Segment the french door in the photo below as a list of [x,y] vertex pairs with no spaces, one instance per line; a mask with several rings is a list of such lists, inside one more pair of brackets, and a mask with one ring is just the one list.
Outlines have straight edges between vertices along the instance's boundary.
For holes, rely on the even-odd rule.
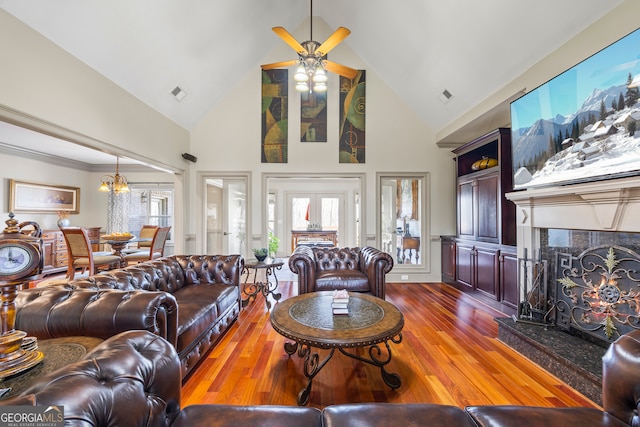
[[289,224],[287,230],[313,230],[336,231],[339,245],[343,246],[340,239],[341,231],[345,229],[345,193],[289,193],[287,196],[287,206],[286,210]]
[[204,178],[205,238],[206,254],[246,254],[247,244],[246,238],[247,232],[246,228],[247,202],[247,179],[243,177],[208,177]]

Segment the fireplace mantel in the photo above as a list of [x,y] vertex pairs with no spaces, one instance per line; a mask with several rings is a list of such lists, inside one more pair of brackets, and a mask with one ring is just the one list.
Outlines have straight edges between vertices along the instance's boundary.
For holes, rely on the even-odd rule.
[[526,235],[538,228],[552,228],[609,231],[640,232],[640,176],[562,186],[529,189],[506,194],[506,198],[516,203],[516,222],[519,229],[518,236],[518,246],[521,247],[520,238],[527,240]]
[[[527,301],[527,292],[535,287],[530,281],[533,272],[524,273],[522,269],[533,268],[527,263],[542,262],[555,263],[549,256],[550,248],[545,240],[541,238],[542,230],[573,230],[595,232],[640,233],[640,175],[624,178],[553,187],[535,188],[508,193],[504,196],[516,204],[517,245],[518,257],[521,261],[519,267],[519,301]],[[551,277],[548,290],[553,293],[552,289],[556,286],[556,281]]]

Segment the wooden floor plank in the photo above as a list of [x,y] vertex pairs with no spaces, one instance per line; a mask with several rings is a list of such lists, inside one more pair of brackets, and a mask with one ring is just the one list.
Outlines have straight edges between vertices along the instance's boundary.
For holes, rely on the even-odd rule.
[[[493,319],[505,315],[448,285],[439,283],[389,283],[386,299],[401,310],[405,318],[402,343],[390,343],[393,357],[386,370],[401,375],[402,386],[393,391],[381,380],[380,369],[347,357],[337,352],[314,379],[309,405],[321,408],[330,404],[362,402],[428,403],[450,404],[461,407],[468,405],[519,404],[556,407],[569,406],[600,407],[546,371],[497,340],[497,324]],[[308,383],[303,373],[304,361],[295,354],[290,357],[282,350],[286,340],[272,329],[264,300],[262,295],[240,313],[239,319],[183,385],[182,405],[206,403],[254,405],[259,404],[296,406],[298,393]],[[279,290],[285,299],[296,293],[295,282],[280,281]],[[320,351],[321,360],[327,351]]]

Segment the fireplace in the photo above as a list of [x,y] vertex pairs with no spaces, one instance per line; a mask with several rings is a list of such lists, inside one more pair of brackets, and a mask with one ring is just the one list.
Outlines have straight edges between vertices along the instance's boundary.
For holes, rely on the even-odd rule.
[[[563,279],[563,266],[556,265],[559,261],[565,263],[574,262],[583,252],[602,246],[608,254],[608,247],[620,248],[620,253],[616,248],[612,256],[625,259],[635,254],[621,253],[627,250],[640,253],[640,197],[640,177],[627,178],[556,187],[532,189],[507,194],[507,198],[516,204],[518,256],[520,260],[519,288],[520,312],[524,309],[530,320],[555,323],[556,317],[559,279]],[[606,261],[606,254],[599,254],[601,260]],[[613,278],[618,286],[622,279]],[[616,289],[603,287],[602,291]],[[569,298],[578,298],[573,294]]]
[[[520,264],[519,277],[519,315],[524,314],[522,318],[499,320],[499,338],[556,375],[598,403],[601,387],[601,355],[611,341],[631,328],[640,327],[637,317],[640,312],[640,298],[633,293],[640,293],[640,262],[636,254],[640,254],[640,189],[640,176],[600,181],[570,185],[531,189],[509,193],[505,196],[516,204],[517,244]],[[551,342],[559,348],[548,350],[546,342]],[[528,337],[519,338],[521,330],[527,330]]]

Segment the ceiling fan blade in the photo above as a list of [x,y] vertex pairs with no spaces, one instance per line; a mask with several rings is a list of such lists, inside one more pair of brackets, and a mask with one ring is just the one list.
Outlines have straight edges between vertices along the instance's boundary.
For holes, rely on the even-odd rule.
[[316,49],[316,53],[320,56],[324,56],[352,32],[350,30],[344,27],[340,27],[332,34]]
[[333,73],[352,79],[357,75],[358,71],[349,67],[330,61],[326,60],[323,63],[325,69]]
[[273,63],[261,65],[262,70],[267,70],[279,68],[283,68],[287,67],[292,66],[298,63],[298,61],[296,60],[292,60],[288,61],[284,61]]
[[282,27],[273,27],[272,30],[291,47],[300,55],[308,54],[307,50],[290,34],[287,30]]

